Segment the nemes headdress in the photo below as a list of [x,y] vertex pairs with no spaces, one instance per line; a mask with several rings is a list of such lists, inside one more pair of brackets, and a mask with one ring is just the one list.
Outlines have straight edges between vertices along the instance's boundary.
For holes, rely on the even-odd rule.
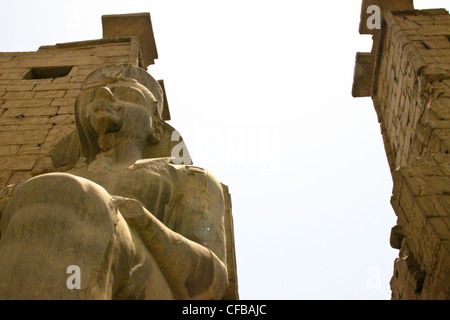
[[131,64],[117,64],[115,65],[110,65],[96,70],[87,76],[81,90],[83,90],[111,83],[119,80],[126,81],[134,81],[146,87],[154,96],[157,102],[158,116],[162,119],[164,103],[164,92],[158,81],[153,78],[147,71]]
[[[149,90],[155,99],[157,104],[155,112],[155,116],[162,120],[163,119],[164,97],[164,92],[161,86],[146,70],[130,64],[117,64],[103,67],[94,71],[88,75],[80,91],[84,92],[103,86],[119,81],[137,83]],[[90,162],[99,151],[93,131],[85,120],[85,105],[86,101],[82,101],[79,94],[75,106],[75,115],[78,134],[80,140],[82,156],[86,158]],[[91,94],[87,93],[88,97]]]

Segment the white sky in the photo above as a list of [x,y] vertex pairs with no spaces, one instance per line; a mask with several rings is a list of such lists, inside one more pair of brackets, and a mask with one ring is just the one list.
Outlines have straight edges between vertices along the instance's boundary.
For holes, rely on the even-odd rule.
[[[160,59],[148,71],[158,79],[164,79],[172,117],[171,123],[183,136],[195,164],[209,170],[230,187],[233,205],[240,295],[242,299],[390,299],[389,283],[398,251],[389,247],[390,228],[396,224],[396,217],[389,203],[392,183],[375,112],[370,98],[352,98],[351,93],[355,55],[357,51],[371,51],[371,37],[358,34],[361,0],[341,1],[236,0],[218,1],[195,0],[185,1],[150,0],[142,1],[0,1],[0,51],[36,51],[40,45],[102,38],[101,14],[150,12]],[[415,0],[418,9],[449,7],[447,1]]]

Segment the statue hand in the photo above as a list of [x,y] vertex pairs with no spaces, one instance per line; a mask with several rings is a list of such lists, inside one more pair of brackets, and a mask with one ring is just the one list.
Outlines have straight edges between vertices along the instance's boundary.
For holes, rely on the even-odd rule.
[[127,223],[135,229],[136,231],[144,229],[148,222],[148,218],[143,205],[138,201],[134,199],[129,198],[125,198],[118,196],[112,196],[112,197],[117,208]]

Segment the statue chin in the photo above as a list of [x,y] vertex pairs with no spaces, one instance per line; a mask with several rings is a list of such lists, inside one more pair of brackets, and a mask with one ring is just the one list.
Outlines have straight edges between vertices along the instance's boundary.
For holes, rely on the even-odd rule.
[[101,111],[95,113],[90,116],[90,123],[92,127],[100,136],[105,134],[119,131],[121,128],[123,123],[121,117],[115,114],[109,113],[105,111]]

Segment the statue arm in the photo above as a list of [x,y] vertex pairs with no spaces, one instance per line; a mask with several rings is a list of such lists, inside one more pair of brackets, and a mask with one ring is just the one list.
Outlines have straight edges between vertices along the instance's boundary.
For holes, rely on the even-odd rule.
[[146,247],[156,260],[170,287],[176,299],[220,299],[227,286],[227,273],[225,265],[212,251],[196,242],[190,240],[178,233],[170,229],[156,218],[137,201],[132,199],[118,197],[114,197],[117,208],[127,222],[138,234]]

